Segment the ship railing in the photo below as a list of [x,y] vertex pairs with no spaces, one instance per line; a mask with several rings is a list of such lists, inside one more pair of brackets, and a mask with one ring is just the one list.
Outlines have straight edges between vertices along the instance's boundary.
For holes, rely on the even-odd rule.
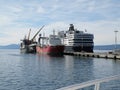
[[76,84],[65,87],[58,89],[56,90],[73,90],[82,89],[82,90],[87,87],[94,86],[94,90],[100,90],[100,84],[103,83],[108,82],[114,80],[120,80],[120,75],[114,75],[116,76],[111,76],[106,78],[98,79],[85,82],[78,84]]

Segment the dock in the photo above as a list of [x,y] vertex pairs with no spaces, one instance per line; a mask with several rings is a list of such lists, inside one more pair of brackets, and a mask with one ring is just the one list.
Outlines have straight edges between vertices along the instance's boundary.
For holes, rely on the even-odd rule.
[[75,52],[69,51],[65,51],[64,54],[67,55],[72,55],[77,56],[88,57],[101,58],[112,59],[116,59],[114,60],[119,59],[120,61],[120,54],[115,54],[104,52],[101,53],[101,52],[88,53],[86,52]]

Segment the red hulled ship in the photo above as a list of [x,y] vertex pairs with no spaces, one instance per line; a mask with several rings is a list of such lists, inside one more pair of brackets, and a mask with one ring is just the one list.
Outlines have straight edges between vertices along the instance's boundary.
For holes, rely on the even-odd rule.
[[38,43],[36,47],[37,54],[38,53],[46,54],[53,55],[63,55],[64,49],[64,45],[61,44],[61,40],[58,36],[57,34],[56,36],[54,32],[53,35],[48,36],[50,37],[42,37],[41,34],[39,36]]

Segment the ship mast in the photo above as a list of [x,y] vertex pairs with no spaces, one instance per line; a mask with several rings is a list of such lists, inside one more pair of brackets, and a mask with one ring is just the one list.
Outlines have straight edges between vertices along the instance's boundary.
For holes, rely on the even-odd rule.
[[55,35],[55,29],[53,29],[53,35]]
[[31,30],[30,28],[28,36],[28,39],[29,41]]

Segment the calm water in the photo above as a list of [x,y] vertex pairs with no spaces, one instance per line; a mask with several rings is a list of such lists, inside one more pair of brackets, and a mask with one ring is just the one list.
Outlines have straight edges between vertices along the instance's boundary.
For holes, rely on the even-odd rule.
[[[79,83],[90,80],[106,77],[113,75],[115,75],[120,74],[120,61],[117,61],[109,59],[105,59],[89,58],[84,58],[77,56],[68,56],[66,55],[62,57],[51,57],[47,55],[31,54],[21,54],[20,55],[19,50],[7,50],[1,49],[0,52],[0,90],[53,90],[66,86]],[[104,90],[120,90],[120,89],[118,86],[120,86],[119,80],[117,84],[117,88],[113,85],[112,84],[113,87],[110,86],[110,88]]]

